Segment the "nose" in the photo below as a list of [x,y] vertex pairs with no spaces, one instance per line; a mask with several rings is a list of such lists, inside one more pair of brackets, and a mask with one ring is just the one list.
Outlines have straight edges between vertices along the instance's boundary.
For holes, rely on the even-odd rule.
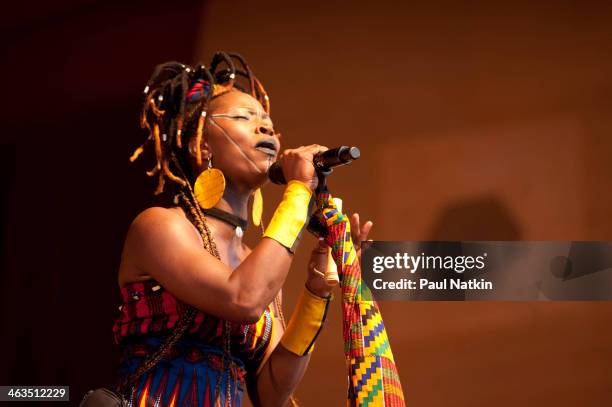
[[256,128],[256,132],[271,136],[275,135],[274,134],[274,130],[271,128],[273,127],[261,125]]

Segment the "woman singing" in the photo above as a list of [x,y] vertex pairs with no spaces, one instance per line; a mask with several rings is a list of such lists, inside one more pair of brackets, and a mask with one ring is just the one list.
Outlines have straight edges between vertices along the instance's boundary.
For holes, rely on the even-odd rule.
[[[327,246],[321,242],[312,252],[304,287],[290,321],[285,328],[281,304],[281,288],[289,271],[298,242],[309,216],[309,204],[317,182],[312,156],[326,150],[322,145],[312,145],[280,151],[279,137],[269,116],[269,99],[263,87],[240,56],[218,52],[208,67],[193,67],[173,62],[157,66],[145,89],[141,125],[149,131],[148,139],[131,157],[132,162],[148,147],[155,153],[155,165],[147,174],[158,178],[157,193],[168,197],[168,206],[148,208],[136,217],[129,229],[123,251],[118,277],[123,303],[113,331],[122,352],[119,382],[130,406],[241,406],[245,388],[255,406],[282,406],[287,403],[306,370],[315,341],[326,318],[333,287],[323,278],[328,262]],[[259,243],[249,249],[241,240],[247,224],[248,202],[252,198],[252,223],[260,225],[262,202],[260,188],[266,182],[269,166],[278,159],[288,185]],[[372,223],[368,222],[360,228],[358,216],[351,218],[354,244],[366,238]]]

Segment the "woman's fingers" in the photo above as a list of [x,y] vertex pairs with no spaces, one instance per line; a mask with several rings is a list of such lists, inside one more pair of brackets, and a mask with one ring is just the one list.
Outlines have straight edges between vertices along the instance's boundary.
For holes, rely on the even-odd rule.
[[374,223],[368,220],[362,227],[360,224],[360,217],[358,213],[354,213],[351,218],[351,235],[355,246],[359,247],[360,242],[367,240],[369,234]]
[[302,148],[314,157],[316,155],[323,152],[327,151],[329,149],[325,146],[324,146],[316,144],[312,144],[312,145],[302,147]]
[[360,218],[358,213],[354,213],[351,217],[351,236],[354,244],[356,245],[359,243],[360,233]]
[[368,236],[371,229],[373,225],[373,222],[371,221],[367,221],[363,226],[360,231],[360,241],[364,241],[368,240]]
[[295,149],[288,149],[283,151],[280,155],[278,161],[282,167],[284,176],[287,181],[296,180],[303,182],[309,186],[311,190],[315,190],[318,184],[318,177],[314,167],[313,158],[316,155],[329,149],[324,146],[314,144],[312,145],[299,147]]

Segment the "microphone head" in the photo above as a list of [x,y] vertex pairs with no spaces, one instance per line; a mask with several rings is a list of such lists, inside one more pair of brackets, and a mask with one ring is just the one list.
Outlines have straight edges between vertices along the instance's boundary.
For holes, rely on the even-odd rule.
[[348,154],[352,160],[356,160],[356,159],[360,158],[360,151],[358,147],[352,146],[354,147],[350,147],[348,151]]

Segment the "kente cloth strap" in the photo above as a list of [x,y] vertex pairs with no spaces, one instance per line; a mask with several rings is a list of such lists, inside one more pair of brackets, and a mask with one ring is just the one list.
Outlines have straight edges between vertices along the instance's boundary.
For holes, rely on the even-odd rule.
[[326,243],[332,248],[332,256],[338,267],[342,295],[343,333],[349,378],[347,407],[381,406],[390,407],[404,407],[405,403],[399,376],[395,364],[389,341],[377,302],[373,299],[368,287],[362,281],[359,261],[351,237],[349,217],[337,209],[328,191],[317,193],[317,208],[316,215],[319,222],[327,227]]

